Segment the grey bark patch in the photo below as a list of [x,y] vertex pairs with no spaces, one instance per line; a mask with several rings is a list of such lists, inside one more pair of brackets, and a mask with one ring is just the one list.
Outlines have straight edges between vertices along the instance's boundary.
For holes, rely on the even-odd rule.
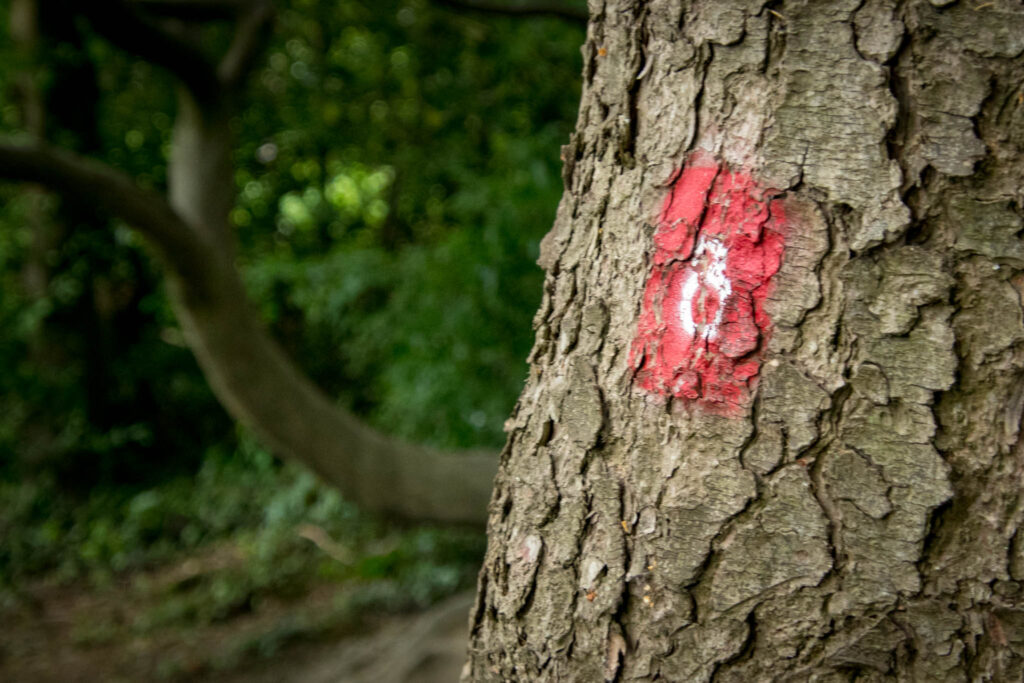
[[562,486],[557,516],[546,524],[544,531],[550,542],[548,548],[548,555],[553,566],[568,567],[577,561],[579,553],[579,540],[585,527],[587,511],[583,495],[583,488],[580,482],[571,491]]
[[964,625],[964,619],[946,604],[933,600],[918,600],[908,605],[905,612],[897,617],[897,622],[908,628],[913,635],[915,647],[922,655],[915,663],[915,673],[919,680],[943,681],[962,680],[954,670],[960,667],[965,648],[964,643],[958,638],[958,633]]
[[839,614],[892,604],[899,595],[913,595],[921,589],[920,576],[914,565],[924,533],[921,517],[902,509],[897,509],[885,520],[875,520],[863,512],[852,503],[841,500],[838,505],[843,521],[842,538],[846,565],[841,590],[834,593],[829,602],[829,613]]
[[887,405],[890,399],[889,382],[881,368],[873,363],[867,362],[858,365],[850,381],[851,386],[856,394],[871,401],[877,405]]
[[582,571],[580,577],[580,588],[587,591],[591,590],[595,585],[598,578],[606,569],[607,565],[602,560],[592,557],[582,561]]
[[[933,507],[947,500],[951,493],[948,481],[948,467],[931,444],[935,429],[930,409],[913,404],[865,407],[863,411],[851,416],[843,432],[845,444],[869,458],[872,463],[880,468],[887,485],[908,488],[907,495],[918,505]],[[837,483],[837,496],[851,484]]]
[[844,264],[839,276],[843,286],[844,300],[843,323],[852,334],[869,339],[881,336],[877,318],[870,312],[869,305],[878,295],[878,286],[882,277],[881,267],[871,259],[860,257],[851,260]]
[[[881,477],[876,477],[855,460],[834,460],[822,471],[832,499],[837,500],[842,522],[839,535],[848,571],[843,573],[843,586],[830,603],[830,610],[841,612],[852,608],[891,601],[901,594],[912,594],[920,589],[920,575],[916,565],[931,510],[951,498],[949,468],[932,445],[935,428],[931,410],[925,406],[900,402],[885,406],[863,405],[849,417],[842,431],[842,442],[846,448],[860,455]],[[887,499],[893,510],[878,519],[883,497]]]
[[[795,592],[774,597],[758,606],[755,611],[756,623],[779,624],[776,628],[758,629],[757,651],[766,653],[771,652],[775,657],[786,658],[793,658],[805,649],[808,641],[828,629],[827,617],[824,613],[824,601],[820,594],[811,590],[803,589]],[[739,680],[765,680],[764,674],[745,677]]]
[[957,194],[948,200],[948,212],[946,219],[954,237],[954,248],[961,251],[978,254],[1010,264],[1017,268],[1024,268],[1024,242],[1018,235],[1024,228],[1024,219],[1014,211],[1009,201],[981,201]]
[[866,358],[879,366],[888,378],[891,395],[919,403],[931,403],[932,392],[948,389],[953,383],[957,363],[954,351],[954,335],[948,320],[954,309],[948,306],[931,306],[921,310],[919,322],[909,334],[903,337],[884,337],[867,343]]
[[603,404],[593,369],[586,360],[576,356],[570,363],[567,379],[567,389],[562,405],[559,423],[577,447],[586,450],[595,445],[603,423]]
[[975,164],[985,156],[986,148],[983,142],[975,134],[973,122],[968,118],[957,116],[943,112],[932,112],[922,116],[922,139],[919,143],[922,155],[936,170],[950,176],[968,176],[973,173]]
[[885,63],[894,56],[902,40],[905,28],[900,20],[895,17],[896,4],[895,0],[867,0],[854,15],[854,25],[856,33],[856,48],[861,55],[879,63]]
[[627,644],[618,627],[613,627],[610,632],[608,640],[604,671],[604,681],[614,681],[622,664],[622,659],[627,650]]
[[[850,667],[869,671],[883,675],[890,671],[894,663],[893,650],[908,637],[895,623],[883,618],[878,620],[871,629],[846,633],[841,632],[836,639],[842,644],[828,659],[830,664],[837,667]],[[873,680],[884,680],[878,677]],[[873,679],[865,677],[867,681]]]
[[742,453],[742,459],[744,467],[759,475],[766,475],[772,471],[781,464],[785,452],[782,431],[778,423],[766,422],[759,425],[755,437]]
[[[972,174],[975,164],[985,156],[986,148],[975,132],[974,118],[980,113],[982,104],[990,92],[992,72],[980,63],[977,57],[965,51],[956,40],[939,38],[930,42],[913,55],[915,66],[907,79],[912,95],[920,104],[912,135],[908,144],[912,158],[921,157],[912,163],[917,170],[927,163],[940,172],[950,176],[966,176]],[[908,72],[905,68],[901,68],[900,73]]]
[[[649,76],[641,85],[638,109],[644,113],[637,126],[637,151],[640,159],[667,159],[653,169],[651,175],[660,183],[669,180],[684,152],[692,142],[696,124],[696,113],[693,105],[700,93],[702,84],[699,73],[692,69],[680,69],[675,71]],[[693,47],[681,39],[664,41],[657,53],[661,60],[673,59],[673,54],[683,52],[677,59],[682,60],[689,54],[692,59]],[[680,102],[688,102],[690,106],[679,106]]]
[[982,56],[1012,58],[1024,53],[1024,31],[1019,30],[1024,23],[1024,9],[1017,2],[990,2],[973,5],[969,2],[962,2],[953,7],[940,12],[919,4],[915,8],[919,27],[935,30],[942,36],[957,41],[965,49]]
[[695,459],[686,461],[666,483],[663,495],[664,531],[651,541],[659,573],[668,585],[682,587],[693,581],[710,550],[711,539],[716,535],[725,521],[739,513],[756,493],[755,481],[752,474],[742,469],[737,460],[705,461]]
[[693,8],[685,19],[684,25],[686,33],[694,43],[711,42],[723,45],[735,44],[743,37],[746,12],[748,8],[753,9],[755,13],[760,9],[750,0],[724,0],[719,2],[698,5]]
[[827,455],[823,468],[824,479],[836,482],[838,491],[833,494],[836,498],[849,501],[865,514],[874,519],[881,519],[892,511],[892,505],[887,496],[889,486],[878,469],[869,462],[867,458],[850,449],[842,449]]
[[[860,224],[853,226],[848,236],[850,247],[856,252],[861,252],[884,242],[891,241],[905,232],[906,228],[910,225],[910,213],[908,208],[898,199],[892,196],[877,205],[870,205],[862,212]],[[898,176],[894,174],[893,178],[898,185]]]
[[570,575],[561,573],[544,582],[533,581],[533,597],[523,619],[523,635],[529,652],[539,652],[549,648],[555,651],[566,649],[571,639],[571,620],[576,589],[575,583]]
[[559,327],[558,341],[556,347],[556,354],[563,356],[575,347],[578,339],[581,321],[579,309],[571,308],[562,318]]
[[[994,271],[990,265],[985,264],[963,275],[966,283],[970,285],[970,289],[961,302],[961,306],[952,323],[958,339],[963,341],[973,362],[980,364],[991,358],[996,358],[1012,346],[1024,340],[1024,325],[1020,296],[1016,289],[1002,278],[1000,271]],[[1020,415],[1011,413],[1010,421],[1019,422]]]
[[675,651],[671,655],[660,662],[659,671],[662,680],[673,681],[686,681],[695,683],[709,681],[718,663],[735,656],[742,648],[749,634],[749,626],[744,622],[736,619],[722,618],[703,624],[689,626],[681,632]]
[[917,320],[919,307],[945,299],[954,280],[945,272],[945,264],[943,256],[933,251],[914,246],[904,246],[886,250],[882,255],[880,266],[883,274],[877,298],[868,308],[879,319],[881,333],[888,335],[903,335],[909,332]]
[[765,308],[775,325],[795,327],[802,322],[806,312],[818,305],[821,299],[821,287],[817,271],[829,245],[828,228],[819,208],[812,202],[791,197],[784,202],[786,216],[785,245],[782,264],[772,280],[773,289],[768,298]]
[[786,93],[765,140],[766,181],[784,189],[800,181],[824,189],[832,200],[859,209],[862,218],[849,235],[850,246],[857,252],[896,237],[909,225],[909,213],[898,194],[902,174],[897,163],[889,158],[884,140],[895,122],[896,100],[887,90],[885,71],[875,63],[861,58],[855,48],[853,31],[847,22],[855,3],[806,3],[787,5],[786,52],[799,56],[799,66],[791,65],[785,55],[778,66]]
[[507,580],[507,587],[498,605],[499,612],[508,617],[514,616],[525,604],[527,596],[533,588],[533,581],[540,561],[543,548],[543,541],[539,534],[517,534],[511,539],[505,557],[505,561],[508,567]]
[[563,220],[556,220],[551,230],[547,232],[540,242],[539,249],[538,266],[550,273],[561,256],[572,233],[566,228],[572,223],[568,219],[571,215],[573,201],[569,194],[564,194],[559,204],[556,217],[563,217]]
[[715,568],[708,587],[707,605],[714,612],[722,612],[744,601],[762,597],[768,591],[790,592],[802,586],[815,586],[832,567],[826,519],[812,492],[810,480],[806,470],[798,465],[783,469],[770,480],[762,508],[746,516],[723,543],[718,564]]
[[818,415],[830,405],[829,394],[811,379],[805,376],[793,365],[775,360],[767,364],[761,380],[760,392],[762,408],[758,420],[758,429],[768,429],[774,424],[786,435],[784,445],[790,459],[796,458],[800,453],[814,442],[818,436],[817,421]]
[[608,311],[604,304],[599,302],[595,302],[585,305],[582,312],[579,345],[579,352],[583,354],[590,354],[596,352],[603,343],[606,334],[609,321]]

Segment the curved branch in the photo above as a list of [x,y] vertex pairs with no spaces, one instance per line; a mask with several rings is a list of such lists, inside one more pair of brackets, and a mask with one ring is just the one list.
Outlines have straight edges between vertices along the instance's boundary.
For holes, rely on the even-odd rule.
[[451,7],[489,13],[517,16],[546,16],[563,19],[586,25],[590,15],[586,7],[559,0],[436,0],[439,4]]
[[111,215],[122,219],[148,238],[167,264],[182,275],[197,283],[202,281],[208,260],[202,238],[174,212],[162,195],[139,186],[128,176],[106,165],[42,143],[28,145],[0,142],[0,179],[34,182],[85,203],[97,206]]
[[272,3],[268,0],[255,0],[248,11],[238,20],[234,38],[230,47],[218,66],[217,72],[220,81],[228,87],[237,87],[248,72],[265,41],[274,11]]
[[491,453],[444,454],[429,448],[397,442],[373,430],[342,409],[305,377],[270,335],[249,303],[229,251],[204,238],[159,195],[139,187],[122,173],[101,164],[43,145],[0,144],[0,178],[33,182],[89,202],[128,222],[154,245],[168,267],[168,290],[184,334],[217,396],[232,415],[251,428],[280,455],[304,462],[352,501],[369,510],[411,519],[484,524],[498,458]]
[[175,278],[169,281],[172,302],[186,337],[215,393],[231,414],[248,426],[278,454],[301,461],[338,488],[344,496],[363,508],[407,519],[484,524],[498,460],[492,453],[445,454],[426,447],[399,442],[379,433],[336,405],[298,369],[267,331],[245,297],[243,287],[230,263],[219,271],[217,290],[211,296],[193,301],[180,294]]
[[[139,187],[126,175],[107,166],[46,145],[0,143],[0,179],[32,181],[94,205],[126,221],[149,240],[166,266],[169,295],[185,336],[218,399],[234,417],[254,430],[277,454],[303,462],[338,488],[347,498],[367,509],[410,519],[484,524],[498,460],[490,453],[451,455],[389,439],[344,411],[310,381],[276,343],[249,302],[234,262],[234,243],[227,218],[233,196],[229,126],[230,99],[222,95],[223,85],[210,64],[192,48],[135,12],[124,0],[97,0],[80,9],[116,44],[169,69],[184,81],[189,95],[181,99],[168,173],[170,198]],[[260,35],[269,18],[267,2],[256,0],[248,5],[254,10],[238,18],[236,40],[221,66],[224,80],[240,80],[259,43]]]

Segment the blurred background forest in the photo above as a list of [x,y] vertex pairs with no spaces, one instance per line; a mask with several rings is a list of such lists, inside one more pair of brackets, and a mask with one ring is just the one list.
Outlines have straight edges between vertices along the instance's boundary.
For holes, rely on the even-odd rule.
[[[397,525],[363,515],[300,466],[280,463],[228,418],[207,387],[164,297],[159,270],[132,231],[81,203],[69,202],[28,185],[0,185],[0,622],[0,679],[60,681],[59,662],[127,680],[173,679],[232,669],[300,640],[332,637],[359,627],[369,615],[428,605],[473,582],[484,540],[479,531]],[[562,191],[558,148],[568,140],[577,108],[583,23],[558,18],[506,17],[419,0],[290,0],[278,3],[272,37],[246,87],[243,114],[234,120],[237,203],[231,215],[240,243],[239,261],[250,295],[289,354],[340,403],[388,434],[445,448],[501,447],[503,426],[524,378],[543,275],[534,262]],[[175,105],[173,79],[158,68],[118,51],[54,0],[47,0],[33,50],[8,39],[0,43],[0,135],[16,135],[41,125],[46,139],[129,172],[142,185],[163,190]],[[0,35],[10,35],[11,0],[0,1]],[[204,41],[227,40],[213,28]]]

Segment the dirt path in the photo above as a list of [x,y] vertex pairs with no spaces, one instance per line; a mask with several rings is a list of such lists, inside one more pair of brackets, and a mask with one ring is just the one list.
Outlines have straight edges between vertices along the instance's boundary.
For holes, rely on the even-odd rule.
[[[66,588],[47,592],[46,599],[29,608],[4,614],[0,624],[0,680],[12,683],[70,683],[100,681],[131,683],[158,680],[195,683],[456,683],[464,662],[468,615],[473,597],[472,590],[457,594],[420,613],[364,615],[360,630],[315,641],[301,641],[283,645],[272,656],[253,655],[224,670],[186,663],[194,656],[180,651],[182,640],[199,638],[208,659],[227,638],[224,633],[181,634],[129,642],[84,640],[75,627],[84,612],[103,612],[104,619],[125,620],[117,606],[83,591]],[[158,656],[187,664],[161,672],[154,659]],[[222,629],[235,633],[248,627],[241,623],[222,624]],[[325,603],[324,596],[310,596],[310,602]]]
[[[282,612],[239,618],[200,633],[156,634],[152,637],[129,641],[99,638],[95,633],[86,639],[81,628],[83,614],[99,615],[102,623],[122,622],[130,617],[130,605],[75,588],[56,588],[41,593],[43,598],[21,609],[5,612],[0,619],[0,681],[15,683],[71,683],[101,681],[132,683],[158,680],[194,683],[454,683],[459,680],[465,658],[468,613],[473,599],[472,591],[462,592],[420,612],[361,615],[358,629],[317,640],[286,643],[270,655],[252,654],[225,670],[202,664],[213,659],[230,636],[282,616]],[[329,594],[309,595],[304,608],[308,612],[330,600]],[[173,670],[161,669],[157,659],[178,663]],[[182,649],[182,641],[195,641],[188,649]]]
[[423,613],[391,618],[371,633],[347,638],[284,677],[279,677],[284,673],[275,665],[276,673],[264,679],[244,678],[236,681],[304,683],[457,683],[465,658],[465,649],[468,636],[467,618],[473,599],[472,591],[454,596]]

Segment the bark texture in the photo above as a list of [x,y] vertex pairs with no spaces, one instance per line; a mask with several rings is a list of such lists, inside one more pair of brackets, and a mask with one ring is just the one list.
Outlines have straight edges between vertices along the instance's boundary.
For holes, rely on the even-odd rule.
[[[566,193],[539,260],[548,273],[529,379],[511,421],[491,509],[490,545],[480,579],[465,679],[476,681],[1012,681],[1024,679],[1024,500],[1022,496],[1024,384],[1024,8],[1019,2],[896,1],[592,0],[578,130],[564,150]],[[658,396],[638,387],[630,355],[652,262],[658,212],[680,168],[698,150],[778,191],[786,215],[785,252],[766,311],[774,323],[760,341],[763,360],[751,397],[727,417],[688,399]]]

